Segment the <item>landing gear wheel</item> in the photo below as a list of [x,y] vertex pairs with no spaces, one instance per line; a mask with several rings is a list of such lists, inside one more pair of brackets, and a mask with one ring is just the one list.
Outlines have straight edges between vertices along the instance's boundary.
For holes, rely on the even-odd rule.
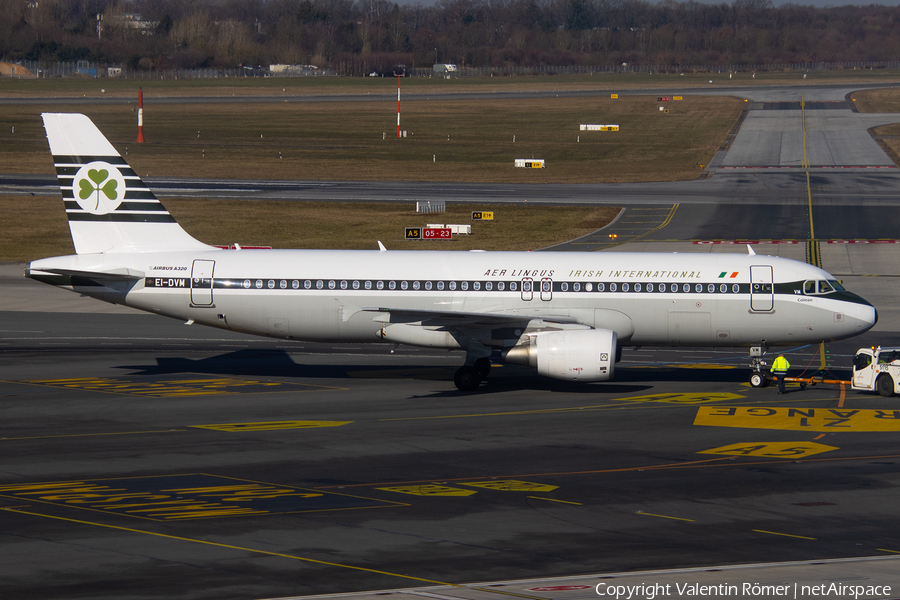
[[750,375],[749,382],[752,387],[757,388],[762,388],[768,386],[768,381],[764,374],[757,372],[755,372]]
[[807,386],[807,383],[803,382],[802,381],[799,385],[799,386],[801,390],[805,390]]
[[894,395],[894,382],[891,376],[883,373],[876,381],[876,389],[879,395],[886,397],[890,397]]
[[486,378],[490,372],[491,368],[491,364],[489,358],[478,358],[472,366],[475,370],[478,376],[482,380]]
[[481,380],[475,368],[468,366],[463,366],[458,369],[454,376],[454,383],[459,390],[465,392],[471,392],[476,390],[480,384]]

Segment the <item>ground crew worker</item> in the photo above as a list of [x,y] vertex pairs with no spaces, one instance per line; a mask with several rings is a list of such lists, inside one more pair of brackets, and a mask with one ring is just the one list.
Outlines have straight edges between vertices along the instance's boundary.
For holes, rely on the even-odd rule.
[[779,354],[773,363],[770,370],[777,379],[779,384],[779,394],[784,394],[784,378],[788,369],[790,368],[790,364],[784,356],[783,354]]

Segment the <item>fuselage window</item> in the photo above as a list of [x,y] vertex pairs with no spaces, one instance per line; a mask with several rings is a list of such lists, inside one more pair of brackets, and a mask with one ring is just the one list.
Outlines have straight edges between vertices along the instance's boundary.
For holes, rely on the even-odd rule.
[[566,292],[564,291],[568,291],[568,283],[564,282],[562,282],[560,287],[561,291]]
[[545,292],[550,292],[551,290],[551,283],[548,281],[546,281],[542,283],[542,291]]
[[696,293],[700,293],[703,291],[703,287],[702,284],[695,284],[695,288],[694,288]]
[[503,291],[505,289],[505,285],[504,282],[498,282],[498,289],[499,291]]
[[437,289],[439,290],[443,290],[444,288],[444,283],[443,281],[439,281],[438,283],[437,281]]
[[670,284],[670,291],[675,292],[677,292],[679,289],[678,284]]
[[279,284],[279,287],[282,289],[286,289],[287,287],[287,281],[285,280],[281,280]]
[[451,281],[450,283],[449,281],[449,289],[452,291],[456,290],[457,285],[455,281]]
[[371,290],[372,286],[372,282],[368,280],[364,282],[364,288],[367,290]]
[[462,291],[464,291],[468,289],[468,282],[464,281],[462,281],[460,286]]
[[690,292],[690,284],[683,284],[683,291],[686,292]]
[[251,287],[251,283],[249,279],[245,279],[242,283],[242,287],[246,289],[248,289]]
[[360,282],[356,280],[354,280],[352,284],[352,286],[354,290],[358,290],[360,286]]
[[342,280],[340,284],[340,288],[343,290],[346,290],[348,286],[348,282],[346,280]]
[[473,283],[473,290],[480,290],[481,285],[480,282],[476,282],[478,281],[474,282]]
[[646,286],[646,290],[649,292],[653,292],[654,290],[654,284],[652,283],[647,283]]
[[598,283],[597,286],[597,290],[598,292],[602,292],[605,291],[605,284],[603,283]]
[[269,280],[268,279],[267,286],[270,289],[274,289],[275,285],[275,284],[274,280]]
[[396,289],[396,282],[394,281],[390,281],[388,285],[389,289],[392,290]]
[[312,284],[310,280],[305,280],[304,283],[304,288],[306,289],[310,289]]
[[587,283],[585,286],[586,291],[591,292],[593,287],[593,284],[591,283]]
[[708,284],[707,289],[709,293],[714,293],[716,288],[715,284]]
[[406,281],[402,281],[400,286],[402,291],[408,289],[408,282]]
[[617,290],[617,284],[615,283],[611,283],[609,287],[609,288],[611,292],[616,292]]
[[642,286],[640,283],[636,283],[635,285],[634,283],[634,288],[635,292],[641,292],[642,288]]
[[622,286],[622,290],[623,292],[627,292],[630,291],[630,284],[626,283],[623,283]]
[[431,290],[432,288],[432,282],[428,281],[425,284],[425,289],[427,290]]
[[297,280],[293,280],[291,285],[294,290],[299,289],[299,281]]
[[414,281],[412,286],[414,290],[419,290],[420,288],[420,282],[418,281]]
[[492,282],[486,282],[485,284],[485,288],[487,291],[491,291],[493,287],[493,286]]
[[263,287],[263,283],[262,280],[256,280],[255,285],[255,286],[257,289],[261,289]]
[[382,281],[378,281],[376,285],[377,289],[380,290],[384,289],[384,282]]
[[511,282],[510,285],[510,289],[511,291],[515,291],[517,290],[517,286],[516,282]]
[[[741,290],[739,284],[733,284],[732,287],[732,291],[733,293],[737,293]],[[723,283],[720,287],[721,291],[725,292],[727,289],[727,285]]]
[[328,288],[331,289],[335,289],[336,285],[335,281],[333,280],[329,280],[328,284]]
[[531,292],[532,290],[532,282],[530,281],[524,281],[523,284],[523,291],[526,292]]
[[581,290],[581,284],[577,282],[573,284],[573,291],[577,292]]

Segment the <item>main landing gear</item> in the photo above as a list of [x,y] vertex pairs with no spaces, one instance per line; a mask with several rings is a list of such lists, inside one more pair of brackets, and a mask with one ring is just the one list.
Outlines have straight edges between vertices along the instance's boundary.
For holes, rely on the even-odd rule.
[[459,390],[465,392],[471,392],[476,390],[480,384],[487,376],[491,369],[490,359],[486,357],[481,357],[474,360],[471,365],[467,364],[459,368],[454,375],[454,383]]

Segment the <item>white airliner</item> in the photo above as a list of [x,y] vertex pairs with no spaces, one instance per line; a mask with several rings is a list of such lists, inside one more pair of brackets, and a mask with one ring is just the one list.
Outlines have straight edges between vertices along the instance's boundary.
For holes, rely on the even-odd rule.
[[[388,251],[381,244],[373,251],[220,249],[200,242],[185,232],[88,118],[79,114],[43,114],[43,118],[77,255],[33,260],[25,271],[28,277],[107,301],[199,324],[276,338],[339,342],[390,342],[427,347],[466,350],[466,360],[453,377],[459,390],[473,391],[488,374],[491,359],[535,367],[538,373],[560,379],[598,382],[612,378],[621,345],[712,346],[748,346],[754,358],[768,346],[808,344],[850,337],[870,330],[878,317],[872,305],[842,287],[828,272],[802,262],[752,254],[604,253]],[[754,385],[760,384],[759,359],[750,360],[756,369]]]

